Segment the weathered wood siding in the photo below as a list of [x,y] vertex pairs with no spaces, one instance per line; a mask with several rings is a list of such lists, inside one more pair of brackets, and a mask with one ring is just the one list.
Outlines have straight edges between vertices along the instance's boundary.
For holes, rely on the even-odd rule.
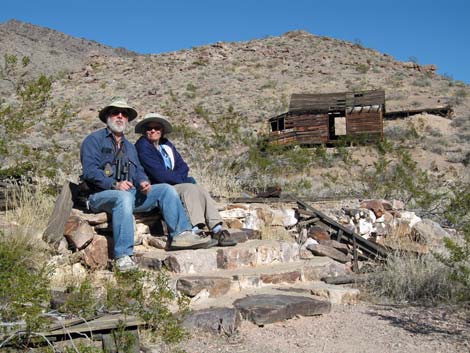
[[376,112],[352,112],[346,114],[346,135],[353,136],[361,135],[373,137],[383,137],[383,118],[382,111],[380,110]]
[[329,130],[329,123],[328,114],[316,114],[307,113],[303,114],[287,114],[284,118],[284,130],[280,131],[271,131],[271,140],[273,143],[282,144],[298,143],[303,144],[315,144],[328,142]]

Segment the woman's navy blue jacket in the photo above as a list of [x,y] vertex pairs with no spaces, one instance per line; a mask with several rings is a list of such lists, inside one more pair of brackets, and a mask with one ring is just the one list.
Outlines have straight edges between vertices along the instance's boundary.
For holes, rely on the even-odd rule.
[[162,155],[149,140],[142,136],[135,144],[140,161],[145,171],[152,183],[167,183],[173,185],[183,183],[190,183],[192,179],[188,179],[189,166],[188,166],[174,146],[168,139],[162,139],[160,143],[171,147],[174,157],[174,165],[172,170],[166,169]]

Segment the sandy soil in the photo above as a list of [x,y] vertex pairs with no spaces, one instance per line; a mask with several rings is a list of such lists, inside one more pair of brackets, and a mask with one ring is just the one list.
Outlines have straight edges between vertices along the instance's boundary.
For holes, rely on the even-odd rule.
[[[278,323],[258,327],[245,321],[238,333],[229,337],[222,335],[213,335],[206,333],[193,333],[193,337],[182,346],[188,353],[244,352],[295,353],[318,352],[364,353],[369,352],[400,352],[427,353],[434,352],[457,353],[470,352],[470,316],[460,311],[443,308],[427,308],[384,306],[365,304],[348,306],[334,306],[331,313],[315,317],[301,317]],[[159,352],[158,348],[152,348],[151,352]]]

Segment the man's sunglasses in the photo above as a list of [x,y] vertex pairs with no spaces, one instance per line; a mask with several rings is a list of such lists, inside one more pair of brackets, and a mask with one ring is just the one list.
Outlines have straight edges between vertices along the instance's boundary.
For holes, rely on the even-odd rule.
[[118,109],[114,108],[109,110],[109,114],[112,116],[116,116],[120,114],[125,117],[129,117],[127,116],[129,115],[127,109]]

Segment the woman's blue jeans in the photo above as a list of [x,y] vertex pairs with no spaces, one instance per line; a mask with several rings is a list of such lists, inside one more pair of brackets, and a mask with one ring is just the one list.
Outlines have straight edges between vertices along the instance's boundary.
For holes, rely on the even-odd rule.
[[134,246],[134,222],[133,213],[148,212],[157,207],[161,210],[165,223],[167,224],[170,237],[174,237],[182,232],[192,228],[185,210],[176,191],[171,185],[165,184],[156,184],[151,186],[150,192],[146,195],[134,189],[128,191],[112,190],[106,190],[90,195],[88,200],[91,211],[96,212],[106,212],[112,215],[112,223],[114,243],[114,257],[117,258],[127,255],[132,255]]

